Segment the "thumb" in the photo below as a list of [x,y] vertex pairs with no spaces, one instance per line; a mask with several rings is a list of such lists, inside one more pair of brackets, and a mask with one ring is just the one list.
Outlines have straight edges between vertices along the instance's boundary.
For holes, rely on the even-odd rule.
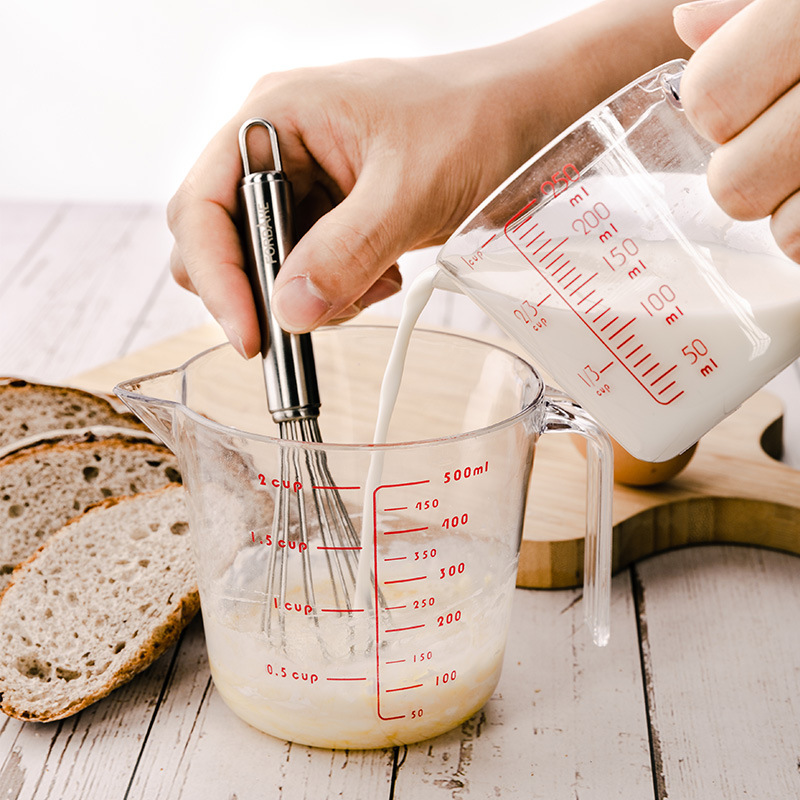
[[341,203],[318,220],[296,245],[287,257],[276,278],[272,299],[272,308],[281,326],[289,332],[298,333],[308,331],[326,322],[354,315],[353,305],[368,291],[370,303],[399,291],[400,285],[395,279],[396,269],[384,274],[413,243],[415,227],[408,210],[391,197],[402,197],[402,192],[392,193],[385,174],[379,182],[362,173],[353,190]]
[[733,16],[749,4],[753,0],[697,0],[677,6],[673,9],[674,27],[679,37],[690,47],[695,50],[718,29]]

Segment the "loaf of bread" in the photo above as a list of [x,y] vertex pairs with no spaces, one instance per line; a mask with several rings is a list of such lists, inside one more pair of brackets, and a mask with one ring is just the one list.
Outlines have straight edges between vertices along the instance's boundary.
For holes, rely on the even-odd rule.
[[7,584],[12,570],[33,553],[58,529],[92,505],[104,499],[150,491],[181,480],[176,457],[167,448],[131,431],[98,429],[57,436],[15,451],[0,459],[0,589]]
[[0,378],[0,447],[14,441],[46,431],[75,429],[96,425],[110,425],[145,429],[132,413],[116,411],[111,402],[100,396],[74,388],[35,383],[19,378]]
[[35,555],[19,567],[0,598],[0,707],[6,714],[23,720],[48,721],[67,717],[106,695],[145,668],[169,647],[200,607],[189,544],[187,516],[182,485],[174,485],[154,492],[121,499],[111,498],[79,516],[54,534]]

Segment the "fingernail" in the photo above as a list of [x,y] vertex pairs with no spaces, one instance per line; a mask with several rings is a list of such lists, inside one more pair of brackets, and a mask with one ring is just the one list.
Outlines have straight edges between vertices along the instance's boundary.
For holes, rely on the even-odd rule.
[[274,292],[272,299],[272,308],[282,328],[288,332],[300,333],[311,330],[329,310],[331,306],[311,280],[305,276],[300,276],[292,279]]
[[363,309],[380,301],[388,298],[400,291],[402,287],[401,283],[387,278],[379,278],[364,294],[358,302],[359,307]]
[[236,350],[243,358],[247,359],[242,338],[235,325],[226,320],[219,317],[218,322],[222,328],[228,340]]

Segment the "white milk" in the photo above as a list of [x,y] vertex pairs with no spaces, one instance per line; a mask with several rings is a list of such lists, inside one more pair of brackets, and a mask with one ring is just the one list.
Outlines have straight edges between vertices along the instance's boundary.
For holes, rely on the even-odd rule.
[[784,259],[696,245],[709,261],[703,276],[675,242],[639,242],[635,263],[631,258],[627,265],[647,264],[630,275],[603,269],[596,250],[567,250],[546,274],[543,267],[537,272],[515,250],[482,251],[472,268],[459,271],[457,285],[528,351],[533,362],[588,411],[633,455],[649,461],[666,460],[687,448],[797,357],[800,337],[800,267]]

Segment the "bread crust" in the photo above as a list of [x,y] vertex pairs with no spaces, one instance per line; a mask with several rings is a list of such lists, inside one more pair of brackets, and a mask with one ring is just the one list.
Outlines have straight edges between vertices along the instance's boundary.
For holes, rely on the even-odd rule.
[[[23,721],[40,722],[56,721],[72,715],[107,696],[113,691],[128,682],[150,665],[178,640],[181,633],[201,608],[196,579],[193,587],[176,601],[173,608],[163,617],[147,638],[142,640],[128,655],[127,659],[95,688],[63,705],[39,711],[27,709],[14,700],[15,691],[9,690],[7,680],[0,670],[0,709],[7,715]],[[166,492],[184,492],[181,486],[167,486],[155,491],[126,497],[112,497],[99,502],[79,516],[71,520],[48,540],[30,557],[15,569],[10,582],[0,594],[0,612],[5,610],[3,604],[13,600],[13,587],[19,588],[26,577],[36,568],[37,562],[52,550],[60,547],[63,541],[69,539],[78,523],[85,525],[100,519],[97,515],[103,514],[106,510],[121,504],[138,503]],[[191,554],[187,546],[187,557],[191,562]],[[83,587],[87,592],[92,587]]]

